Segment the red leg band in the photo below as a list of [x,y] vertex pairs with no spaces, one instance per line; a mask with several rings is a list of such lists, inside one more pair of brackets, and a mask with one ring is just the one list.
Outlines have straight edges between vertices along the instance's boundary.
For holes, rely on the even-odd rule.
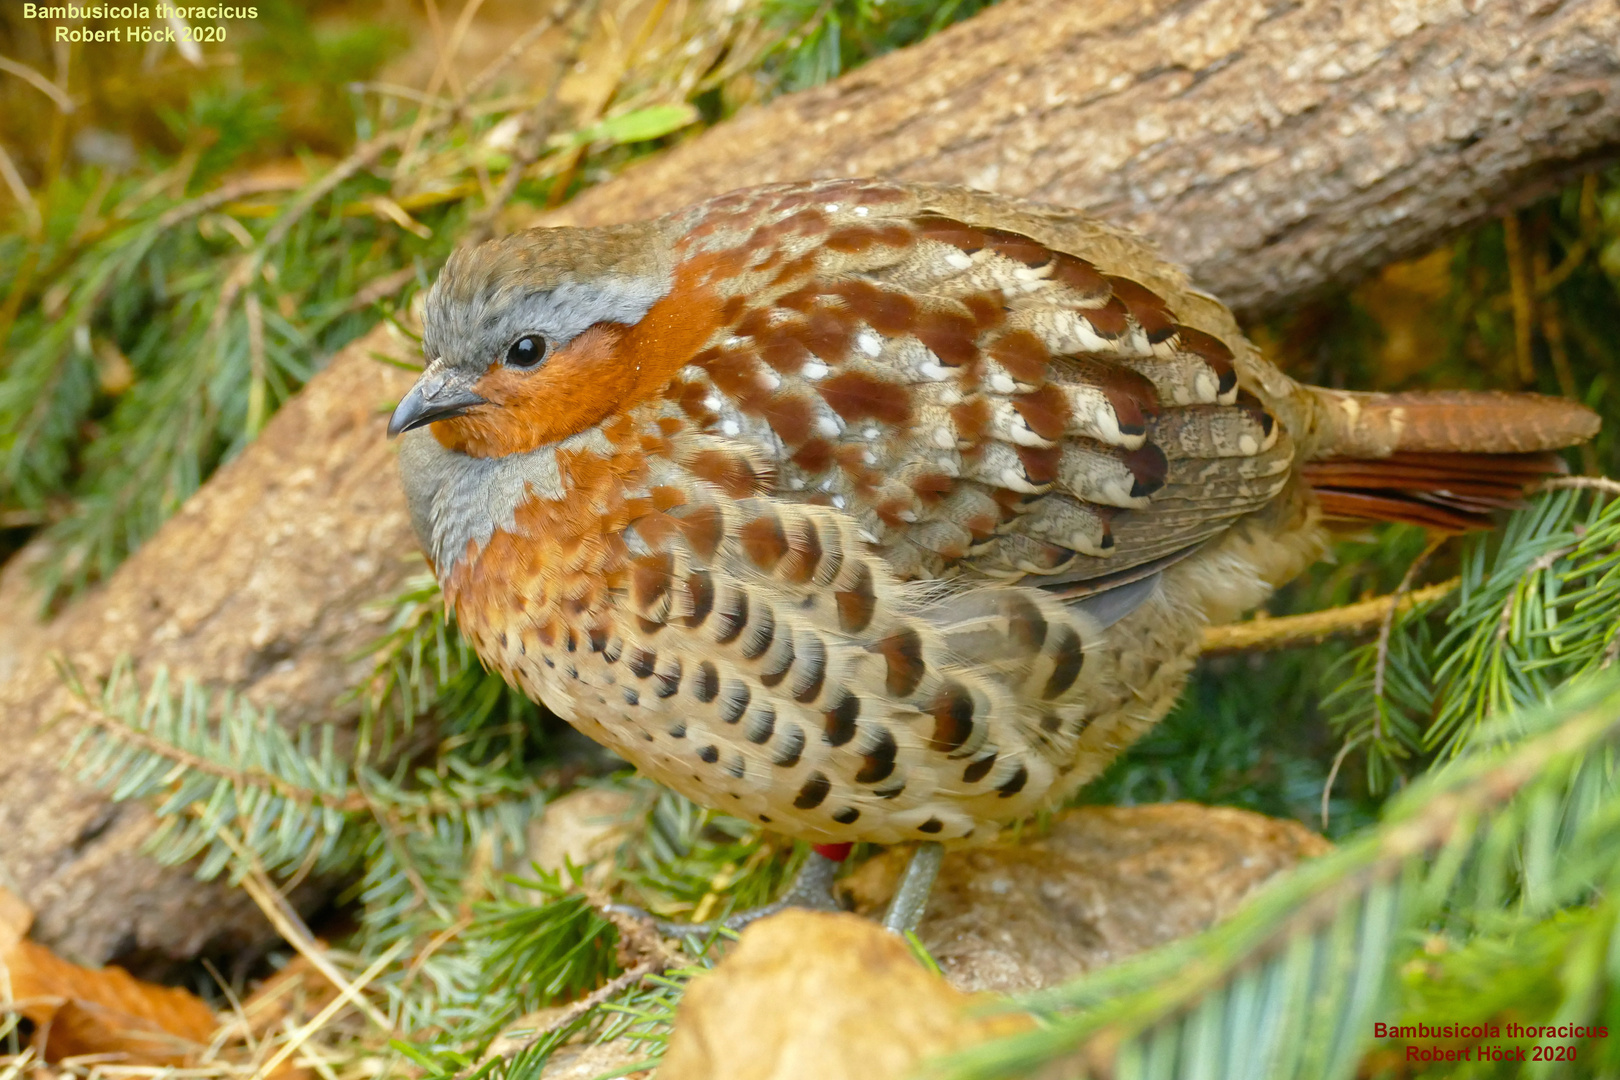
[[852,842],[843,842],[841,843],[819,844],[812,845],[815,852],[832,861],[841,862],[848,858],[853,846]]

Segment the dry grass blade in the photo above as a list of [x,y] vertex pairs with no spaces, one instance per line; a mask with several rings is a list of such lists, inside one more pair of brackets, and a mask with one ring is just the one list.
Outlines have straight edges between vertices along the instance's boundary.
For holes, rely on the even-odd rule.
[[1380,625],[1394,612],[1405,611],[1443,599],[1457,588],[1459,581],[1454,579],[1406,592],[1401,591],[1343,606],[1295,616],[1255,618],[1249,621],[1206,628],[1200,651],[1213,653],[1287,648],[1318,643],[1332,636],[1367,632]]

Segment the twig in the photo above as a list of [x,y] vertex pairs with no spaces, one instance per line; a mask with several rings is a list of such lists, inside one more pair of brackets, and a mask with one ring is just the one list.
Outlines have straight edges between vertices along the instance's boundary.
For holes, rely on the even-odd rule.
[[672,960],[665,956],[653,956],[615,977],[585,997],[573,1003],[549,1023],[502,1056],[510,1058],[527,1051],[548,1036],[569,1026],[600,1005],[649,976],[662,974],[673,964]]
[[[350,983],[335,966],[301,919],[271,882],[255,856],[240,839],[222,827],[215,832],[239,857],[247,869],[241,885],[280,935],[340,991],[340,1001],[350,1000],[382,1031],[393,1035],[394,1025],[370,1003],[359,997],[356,984]],[[385,958],[389,960],[407,943],[408,939],[401,939]],[[374,976],[361,976],[365,982]]]
[[[300,1049],[308,1039],[328,1023],[342,1008],[351,1003],[376,1018],[376,1009],[359,997],[365,986],[369,985],[409,944],[409,939],[401,939],[387,950],[352,983],[340,985],[340,995],[301,1027],[258,1072],[260,1076],[271,1076],[279,1066]],[[391,1024],[384,1022],[379,1025],[390,1034],[394,1031]]]
[[1510,213],[1503,217],[1504,237],[1508,267],[1515,336],[1515,351],[1518,379],[1522,385],[1532,385],[1536,379],[1532,349],[1532,337],[1535,319],[1535,300],[1530,280],[1530,270],[1522,242],[1520,223],[1517,213]]
[[[535,127],[527,132],[521,149],[514,147],[511,161],[499,187],[486,204],[473,218],[467,242],[475,244],[489,237],[496,217],[515,192],[529,166],[544,153],[554,128],[557,114],[556,95],[562,81],[577,60],[586,36],[583,21],[576,29],[558,62],[547,90],[525,120],[525,128],[531,120]],[[563,0],[543,24],[548,28],[573,18],[586,0]]]
[[1598,490],[1608,494],[1620,496],[1620,482],[1606,477],[1588,476],[1575,476],[1571,477],[1559,477],[1548,480],[1541,484],[1539,490],[1574,489]]
[[1376,654],[1372,698],[1375,708],[1373,735],[1374,741],[1382,741],[1382,706],[1390,638],[1400,597],[1407,593],[1415,576],[1433,553],[1448,537],[1445,533],[1431,538],[1422,552],[1408,567],[1392,597],[1392,601],[1380,624]]
[[1456,589],[1460,579],[1453,579],[1402,594],[1390,594],[1339,607],[1293,616],[1259,618],[1249,621],[1205,628],[1200,651],[1207,653],[1277,649],[1317,643],[1332,635],[1364,632],[1380,624],[1390,610],[1397,607],[1402,611],[1439,601]]
[[1322,792],[1320,814],[1323,831],[1328,827],[1330,814],[1330,795],[1339,770],[1353,748],[1367,737],[1365,732],[1346,741],[1335,755]]
[[0,55],[0,71],[5,71],[22,79],[50,98],[61,113],[71,113],[75,111],[75,104],[67,92],[45,77],[42,73],[27,65]]

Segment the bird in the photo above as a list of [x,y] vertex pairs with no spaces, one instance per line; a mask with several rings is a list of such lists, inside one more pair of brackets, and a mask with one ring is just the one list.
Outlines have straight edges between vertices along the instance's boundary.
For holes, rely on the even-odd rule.
[[920,845],[889,925],[915,924],[944,843],[974,843],[1071,796],[1170,710],[1189,674],[1205,627],[1237,619],[1325,554],[1337,519],[1404,521],[1451,533],[1481,526],[1563,462],[1552,452],[1593,436],[1598,416],[1571,400],[1500,392],[1356,392],[1297,383],[1258,353],[1227,308],[1134,233],[1069,209],[952,185],[846,178],[748,187],[639,224],[520,231],[453,252],[427,294],[422,316],[425,369],[389,419],[414,528],[460,628],[486,666],[658,782],[703,805],[815,845],[804,893],[818,892],[853,842]]

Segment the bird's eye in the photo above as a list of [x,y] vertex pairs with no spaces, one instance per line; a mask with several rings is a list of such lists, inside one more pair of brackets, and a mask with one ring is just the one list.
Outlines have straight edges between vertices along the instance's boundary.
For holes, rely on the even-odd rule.
[[532,367],[542,359],[546,352],[546,344],[544,338],[537,334],[527,334],[515,341],[509,348],[506,355],[506,363],[512,366],[523,368]]

